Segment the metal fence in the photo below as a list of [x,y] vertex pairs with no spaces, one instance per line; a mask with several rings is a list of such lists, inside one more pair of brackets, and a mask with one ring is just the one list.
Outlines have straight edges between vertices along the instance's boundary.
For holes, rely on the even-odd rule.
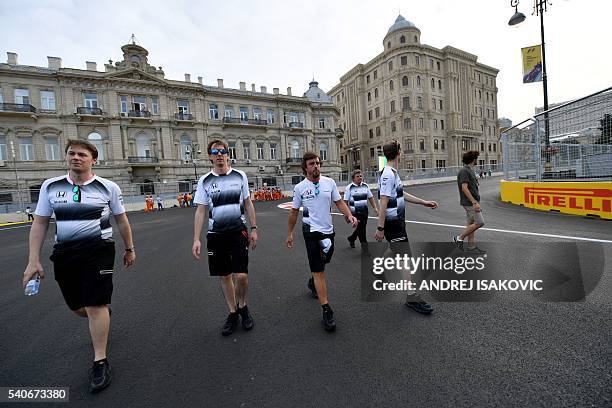
[[554,106],[547,111],[538,113],[534,116],[503,132],[501,136],[504,178],[508,180],[555,181],[587,181],[612,180],[612,87],[571,102]]

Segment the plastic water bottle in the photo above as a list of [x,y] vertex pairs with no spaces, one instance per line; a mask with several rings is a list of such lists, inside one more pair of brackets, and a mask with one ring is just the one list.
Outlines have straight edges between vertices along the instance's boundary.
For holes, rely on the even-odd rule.
[[326,239],[320,240],[320,245],[324,253],[328,253],[331,247],[331,240],[328,238],[324,238]]
[[29,280],[25,288],[24,292],[26,296],[30,296],[35,295],[37,294],[39,290],[40,280],[39,276],[37,275],[35,279],[33,279]]

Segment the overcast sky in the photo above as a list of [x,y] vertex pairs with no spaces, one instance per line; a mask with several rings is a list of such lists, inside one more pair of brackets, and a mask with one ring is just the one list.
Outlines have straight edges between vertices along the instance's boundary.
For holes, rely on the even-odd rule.
[[[216,85],[216,78],[223,78],[226,87],[237,88],[240,81],[258,86],[278,87],[283,94],[290,85],[294,95],[302,95],[313,75],[325,92],[337,84],[340,77],[357,64],[367,62],[383,50],[382,40],[399,12],[421,30],[421,42],[437,48],[449,45],[477,55],[480,62],[498,69],[498,114],[516,123],[533,114],[535,106],[543,106],[542,83],[522,84],[521,48],[540,43],[540,20],[531,14],[534,0],[521,0],[519,8],[528,18],[519,27],[509,27],[507,22],[514,12],[509,0],[380,0],[376,1],[346,0],[291,0],[117,1],[0,1],[0,59],[5,61],[7,51],[19,53],[19,64],[47,66],[47,56],[62,57],[64,67],[85,68],[85,60],[97,62],[99,71],[109,59],[116,61],[122,58],[120,47],[128,42],[132,33],[149,52],[149,64],[163,67],[168,79],[184,80],[184,73],[190,73],[193,81],[203,75],[205,84]],[[612,0],[554,0],[545,16],[545,25],[549,102],[554,103],[584,96],[612,85],[612,55],[610,51]]]

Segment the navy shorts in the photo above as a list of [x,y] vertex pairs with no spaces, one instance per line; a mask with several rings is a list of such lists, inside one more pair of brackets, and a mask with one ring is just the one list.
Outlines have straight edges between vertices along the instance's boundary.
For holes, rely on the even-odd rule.
[[[320,232],[310,232],[310,226],[303,222],[303,232],[308,259],[311,272],[324,272],[325,264],[330,263],[334,250],[334,241],[335,233],[327,234]],[[325,240],[330,240],[323,243],[329,243],[329,246],[324,249],[321,243]]]
[[207,246],[210,276],[227,276],[233,273],[248,273],[248,247],[249,243],[247,229],[238,231],[215,233],[207,233]]

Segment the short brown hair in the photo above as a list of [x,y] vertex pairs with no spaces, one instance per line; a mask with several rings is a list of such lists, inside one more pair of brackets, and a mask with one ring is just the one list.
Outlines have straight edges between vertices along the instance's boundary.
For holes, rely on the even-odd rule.
[[306,165],[307,161],[318,158],[321,162],[319,155],[314,152],[310,151],[304,154],[302,160],[301,167],[303,171],[304,174],[307,174],[306,170],[307,166]]
[[95,145],[90,142],[86,140],[80,139],[68,139],[66,143],[65,150],[66,155],[68,151],[68,149],[72,146],[78,146],[87,149],[91,154],[93,159],[97,161],[98,155],[98,151]]
[[359,169],[355,169],[352,173],[352,178],[354,181],[355,177],[359,174],[362,174],[362,171]]
[[383,145],[383,153],[387,160],[396,160],[394,159],[398,156],[400,149],[400,144],[398,141],[394,140]]
[[207,152],[210,156],[211,154],[211,152],[212,146],[217,145],[222,145],[227,150],[229,150],[228,144],[227,143],[223,141],[218,139],[214,139],[208,143]]
[[471,163],[479,157],[479,152],[477,151],[469,151],[465,153],[464,153],[462,157],[462,162],[467,165]]

